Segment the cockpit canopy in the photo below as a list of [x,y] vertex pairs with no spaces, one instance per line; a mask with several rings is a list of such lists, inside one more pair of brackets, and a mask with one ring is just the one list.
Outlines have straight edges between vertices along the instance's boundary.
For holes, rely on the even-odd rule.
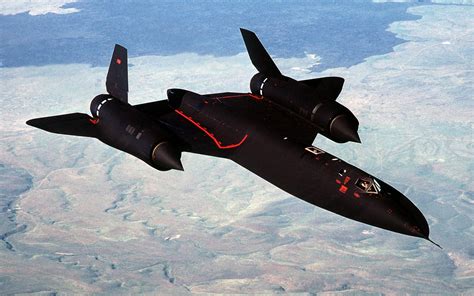
[[368,177],[361,177],[363,178],[359,178],[356,182],[356,186],[360,189],[366,193],[373,194],[379,194],[381,191],[381,187],[379,183],[375,179]]

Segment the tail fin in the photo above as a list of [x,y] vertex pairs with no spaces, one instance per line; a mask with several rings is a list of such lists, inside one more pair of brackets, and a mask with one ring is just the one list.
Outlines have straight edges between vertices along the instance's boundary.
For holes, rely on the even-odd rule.
[[281,77],[282,75],[277,67],[254,32],[241,28],[241,33],[243,38],[250,58],[252,63],[259,72],[263,74],[267,77]]
[[87,114],[79,113],[72,113],[68,114],[54,116],[32,119],[25,122],[29,125],[49,132],[61,134],[80,136],[87,137],[97,137],[97,132],[94,125],[96,124]]
[[120,45],[116,44],[114,50],[110,64],[107,76],[106,82],[106,86],[107,92],[116,98],[124,102],[128,103],[128,72],[127,49]]

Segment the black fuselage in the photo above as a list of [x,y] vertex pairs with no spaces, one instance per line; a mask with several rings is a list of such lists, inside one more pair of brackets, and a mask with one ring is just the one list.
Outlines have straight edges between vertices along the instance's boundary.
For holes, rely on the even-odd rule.
[[[253,137],[249,138],[231,158],[234,161],[278,187],[295,196],[312,204],[351,219],[404,234],[427,237],[428,227],[427,223],[420,211],[402,194],[389,185],[375,178],[354,166],[332,155],[314,147],[308,147],[277,136],[268,131],[260,130],[256,127],[252,132]],[[378,183],[379,188],[374,188],[372,193],[356,185],[359,180],[366,180]]]
[[[428,238],[429,232],[428,224],[420,211],[401,193],[389,185],[354,166],[318,148],[302,143],[297,129],[293,133],[276,128],[271,116],[277,117],[283,123],[294,123],[302,120],[299,116],[262,97],[250,96],[246,94],[230,93],[202,96],[182,90],[174,90],[180,92],[180,98],[174,101],[169,94],[171,104],[183,119],[207,136],[210,141],[216,142],[216,156],[228,158],[285,191],[312,204],[351,219],[407,235]],[[260,114],[257,110],[263,110]]]

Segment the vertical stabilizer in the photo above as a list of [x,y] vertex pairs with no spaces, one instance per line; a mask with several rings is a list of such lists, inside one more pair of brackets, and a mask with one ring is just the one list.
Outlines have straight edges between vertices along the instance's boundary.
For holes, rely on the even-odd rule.
[[106,80],[106,88],[108,93],[118,99],[124,102],[128,103],[128,72],[127,49],[120,45],[116,44],[114,50],[112,58],[110,64]]
[[281,77],[282,75],[277,67],[254,32],[241,28],[241,33],[243,38],[250,58],[252,63],[259,72],[263,74],[267,77]]

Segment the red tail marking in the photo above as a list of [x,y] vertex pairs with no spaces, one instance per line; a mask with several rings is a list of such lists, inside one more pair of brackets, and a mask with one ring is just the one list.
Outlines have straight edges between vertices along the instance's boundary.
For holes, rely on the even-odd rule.
[[239,143],[232,144],[223,146],[219,140],[211,133],[205,128],[201,126],[198,122],[194,121],[191,117],[186,115],[185,113],[181,111],[176,109],[175,112],[180,115],[187,120],[197,127],[202,131],[209,137],[211,138],[219,149],[228,149],[235,148],[239,146],[247,139],[248,135],[246,133]]
[[117,58],[116,60],[116,64],[120,65],[122,63],[121,59]]

